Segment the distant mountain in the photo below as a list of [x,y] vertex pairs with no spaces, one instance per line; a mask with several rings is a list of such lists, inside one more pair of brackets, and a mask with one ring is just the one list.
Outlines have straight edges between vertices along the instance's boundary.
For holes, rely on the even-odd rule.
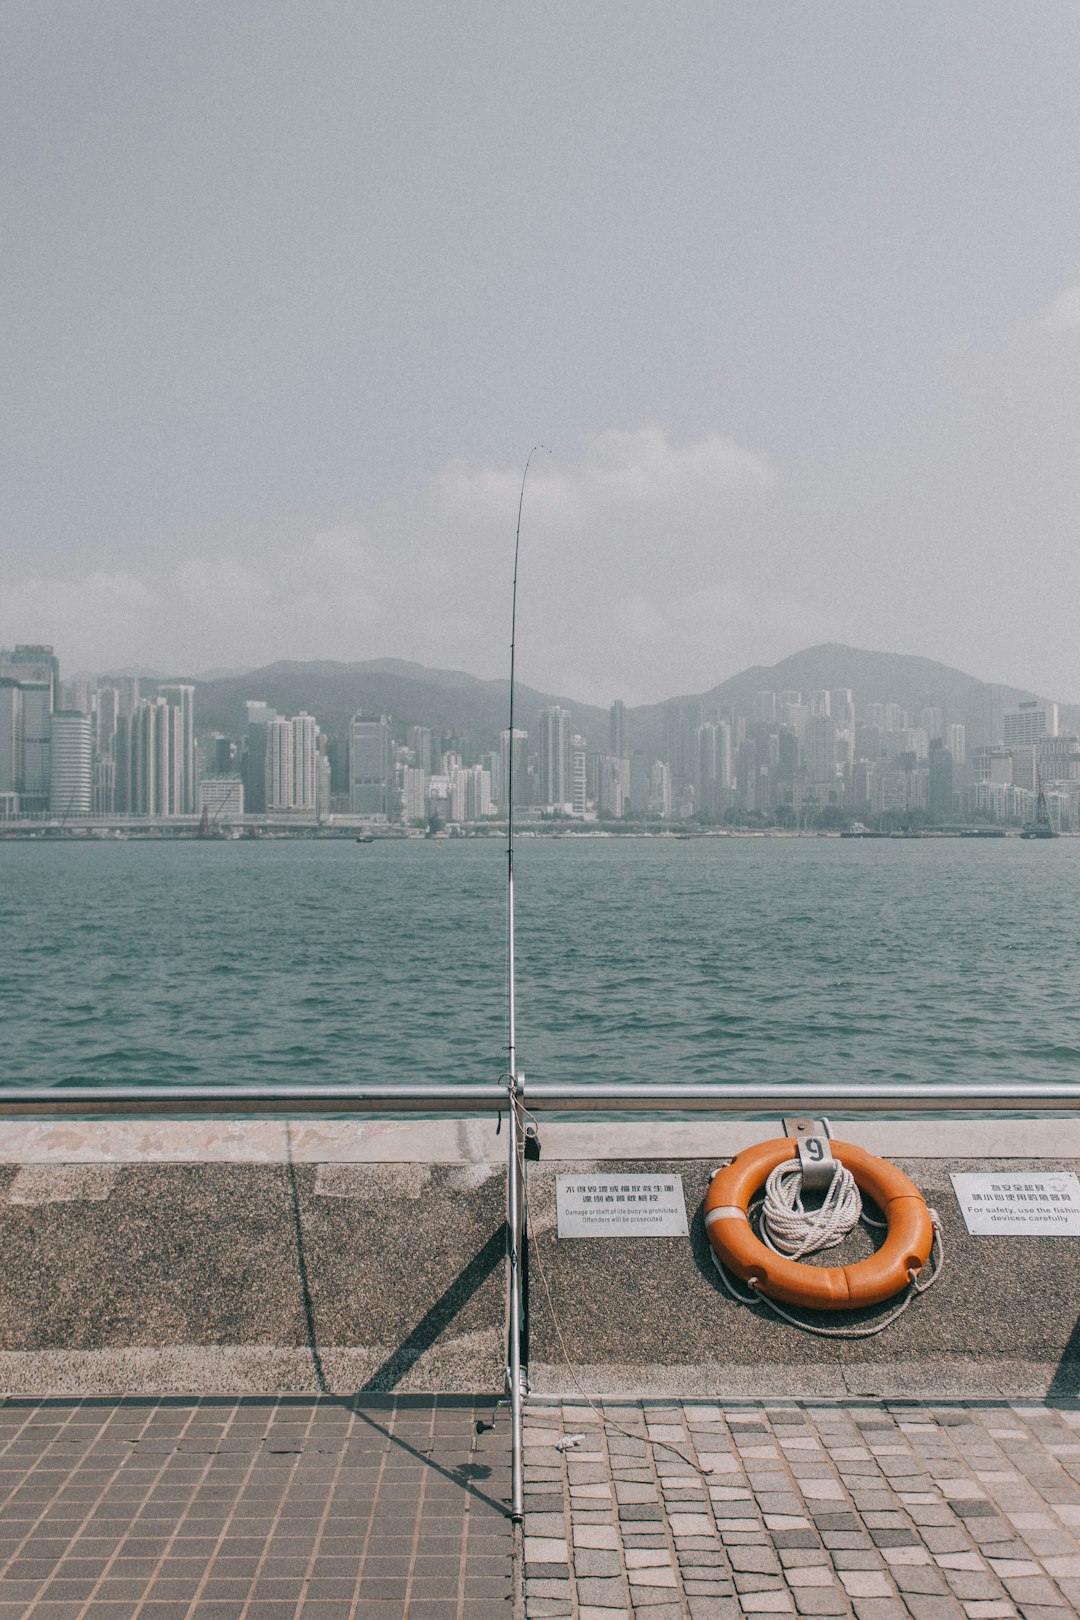
[[[411,662],[389,658],[358,662],[279,662],[261,669],[196,679],[198,728],[239,735],[246,721],[245,701],[262,700],[287,716],[306,709],[329,734],[344,735],[353,713],[390,714],[399,732],[411,724],[430,726],[435,732],[468,734],[475,750],[494,748],[507,720],[507,681],[484,681],[459,670],[434,669]],[[857,703],[896,702],[914,718],[923,707],[940,707],[947,722],[968,723],[992,704],[998,712],[1036,694],[1009,686],[992,686],[950,666],[913,655],[880,653],[831,643],[804,650],[774,665],[749,668],[705,692],[626,710],[627,745],[664,759],[671,750],[672,722],[682,714],[735,712],[749,714],[755,692],[852,688]],[[597,748],[608,748],[609,711],[519,685],[516,696],[516,724],[532,730],[538,710],[557,703],[571,710],[573,728]],[[1061,706],[1063,725],[1080,731],[1080,706]]]
[[[418,723],[441,733],[467,733],[476,749],[495,748],[508,720],[508,682],[484,681],[460,671],[431,669],[396,659],[382,659],[349,664],[325,661],[311,663],[281,662],[242,675],[197,682],[196,706],[199,728],[238,736],[246,721],[245,701],[261,700],[290,717],[303,710],[316,716],[325,732],[343,736],[354,713],[391,715],[398,729]],[[515,694],[515,724],[532,730],[539,709],[557,703],[572,710],[574,726],[599,740],[608,736],[608,712],[519,685]]]
[[[941,708],[946,723],[968,724],[981,707],[993,705],[997,712],[1038,695],[1028,690],[982,682],[959,669],[915,655],[882,653],[830,643],[803,650],[771,666],[753,666],[703,693],[628,711],[627,720],[635,746],[662,750],[672,719],[681,709],[701,707],[706,713],[731,707],[749,715],[755,692],[851,688],[857,704],[895,702],[914,718],[925,707]],[[1072,729],[1080,728],[1080,706],[1061,706],[1062,723]]]

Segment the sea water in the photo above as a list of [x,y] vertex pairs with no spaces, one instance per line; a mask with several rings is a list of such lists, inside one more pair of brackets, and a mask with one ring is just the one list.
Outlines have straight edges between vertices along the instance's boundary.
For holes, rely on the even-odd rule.
[[[1080,1081],[1080,839],[1028,844],[1017,840],[657,839],[521,838],[516,847],[519,1064],[533,1081],[632,1085],[657,1082],[979,1083]],[[496,1083],[505,1070],[505,839],[425,841],[7,841],[0,845],[0,1085]]]

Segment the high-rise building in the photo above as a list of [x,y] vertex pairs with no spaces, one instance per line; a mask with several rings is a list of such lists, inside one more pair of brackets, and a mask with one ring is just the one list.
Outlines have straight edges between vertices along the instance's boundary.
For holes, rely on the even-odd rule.
[[384,817],[389,815],[393,770],[393,750],[390,719],[385,715],[378,718],[366,718],[357,713],[350,722],[350,810],[353,815]]
[[292,722],[284,717],[277,716],[266,724],[266,745],[264,771],[265,787],[265,808],[267,813],[283,813],[294,809],[294,775],[293,748],[294,736]]
[[7,800],[18,794],[21,768],[22,744],[22,688],[16,680],[0,677],[0,793]]
[[244,812],[244,790],[242,781],[238,776],[221,777],[205,777],[200,781],[197,804],[199,815],[205,812],[210,823],[231,821],[242,819]]
[[934,706],[922,708],[918,717],[918,727],[926,731],[929,741],[944,738],[943,714],[941,708]]
[[585,739],[578,735],[574,735],[571,740],[570,754],[571,758],[570,774],[571,804],[574,816],[584,817],[587,811],[588,800],[587,793],[587,750]]
[[839,731],[853,731],[855,724],[855,704],[852,690],[848,688],[830,690],[830,716]]
[[402,773],[402,792],[403,818],[407,825],[425,821],[427,816],[426,800],[428,775],[423,769],[415,766],[405,766]]
[[432,748],[432,733],[430,728],[418,725],[408,727],[407,738],[407,745],[413,754],[413,765],[426,775],[431,773],[434,763]]
[[955,766],[963,766],[966,761],[966,727],[958,722],[947,726],[944,735],[945,744],[951,755]]
[[292,806],[295,810],[314,815],[317,808],[317,767],[319,728],[314,718],[304,711],[290,721],[292,732],[292,767],[293,771]]
[[609,736],[610,746],[609,751],[612,757],[624,757],[626,753],[625,706],[622,700],[616,700],[611,704],[609,719]]
[[772,691],[761,691],[753,694],[751,701],[751,720],[756,723],[774,723],[777,718],[777,702],[776,693]]
[[19,710],[18,760],[16,770],[21,812],[43,812],[48,809],[50,782],[50,720],[59,692],[59,665],[50,645],[17,645],[12,653],[0,654],[0,680],[17,682],[21,693],[17,703],[10,697],[6,700],[9,707]]
[[138,815],[168,817],[180,814],[179,797],[183,767],[183,734],[180,710],[161,697],[140,700],[128,723],[128,740],[125,762],[125,808]]
[[51,716],[50,741],[50,812],[63,818],[89,815],[92,807],[92,736],[90,719],[87,714],[73,710],[55,710]]
[[1035,745],[1043,736],[1056,736],[1058,732],[1058,705],[1037,700],[1020,701],[1016,708],[1005,712],[1002,718],[1002,741],[1006,747],[1021,747]]
[[539,713],[539,801],[548,809],[565,809],[571,805],[570,712],[558,706],[552,706]]
[[948,820],[954,812],[953,791],[953,758],[939,737],[934,737],[929,746],[928,807],[932,815],[942,820]]
[[833,781],[837,775],[837,737],[835,724],[828,715],[812,715],[807,724],[805,746],[805,760],[807,777],[810,782],[821,784]]
[[530,785],[528,735],[526,731],[515,728],[513,735],[513,752],[511,757],[510,734],[506,729],[500,735],[500,763],[498,805],[500,814],[506,815],[508,809],[511,778],[513,785],[513,797],[515,809],[530,802]]
[[178,732],[177,748],[179,763],[178,779],[174,789],[175,814],[193,815],[196,808],[196,764],[194,722],[194,708],[195,686],[188,684],[170,684],[159,687],[159,696],[178,712],[174,723]]

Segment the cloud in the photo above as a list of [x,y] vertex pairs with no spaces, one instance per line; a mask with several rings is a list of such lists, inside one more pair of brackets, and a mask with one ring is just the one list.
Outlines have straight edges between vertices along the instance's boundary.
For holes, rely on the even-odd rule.
[[[237,530],[122,575],[24,582],[0,629],[20,640],[38,636],[57,644],[65,668],[143,663],[177,672],[216,665],[321,658],[349,660],[395,655],[497,678],[505,673],[514,535],[521,481],[521,466],[474,465],[450,461],[425,485],[334,521]],[[768,459],[715,432],[682,441],[656,425],[591,433],[567,450],[534,458],[526,498],[518,624],[522,678],[545,689],[604,703],[618,693],[647,700],[693,683],[709,686],[732,668],[716,649],[747,645],[771,621],[762,591],[748,585],[763,556],[759,522],[777,481]],[[798,644],[798,634],[776,646],[777,656]]]
[[124,571],[93,571],[78,578],[35,575],[5,584],[0,612],[0,645],[9,646],[17,642],[50,642],[59,647],[83,644],[96,626],[104,625],[123,642],[135,634],[140,623],[160,606],[152,589],[139,577]]
[[[533,461],[527,490],[530,518],[585,526],[607,513],[633,508],[639,515],[692,509],[716,511],[729,505],[734,495],[768,488],[775,479],[769,460],[715,433],[677,445],[660,426],[645,426],[634,430],[610,429],[584,437],[574,455],[546,456],[542,451]],[[438,476],[437,488],[447,514],[459,519],[468,512],[478,516],[515,510],[522,480],[519,469],[472,468],[459,460],[449,463]]]

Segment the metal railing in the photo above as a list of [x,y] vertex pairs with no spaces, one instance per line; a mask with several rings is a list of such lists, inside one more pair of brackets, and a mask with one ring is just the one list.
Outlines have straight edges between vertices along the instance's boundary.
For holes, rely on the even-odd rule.
[[[526,1084],[519,1080],[518,1090],[529,1111],[614,1114],[675,1113],[768,1116],[803,1112],[852,1114],[1012,1112],[1036,1113],[1080,1111],[1080,1084],[897,1085],[872,1087],[795,1082],[751,1087],[695,1084],[656,1085]],[[0,1117],[33,1116],[43,1118],[271,1116],[283,1117],[377,1114],[495,1114],[508,1108],[506,1084],[424,1085],[406,1083],[392,1086],[18,1087],[0,1087]]]
[[752,1087],[693,1085],[626,1086],[541,1084],[526,1088],[521,1075],[497,1085],[424,1085],[333,1087],[0,1088],[0,1118],[204,1117],[338,1115],[448,1115],[508,1113],[506,1393],[511,1413],[511,1517],[519,1524],[523,1517],[523,1409],[526,1385],[521,1352],[528,1311],[522,1264],[527,1237],[524,1194],[527,1115],[542,1110],[557,1113],[654,1114],[687,1112],[738,1115],[953,1113],[1080,1113],[1080,1085],[908,1085],[873,1087],[798,1083]]

